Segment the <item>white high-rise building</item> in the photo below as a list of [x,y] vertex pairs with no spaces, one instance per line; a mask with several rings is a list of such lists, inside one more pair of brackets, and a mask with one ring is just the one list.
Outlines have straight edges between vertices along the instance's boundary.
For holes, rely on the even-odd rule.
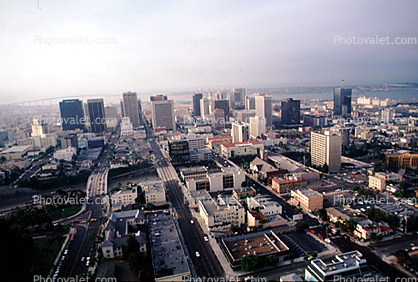
[[342,140],[342,136],[335,132],[325,131],[322,133],[311,132],[311,164],[322,167],[327,164],[329,172],[338,172],[341,168],[341,160]]
[[272,97],[270,96],[265,96],[265,94],[259,94],[255,96],[255,104],[256,116],[263,117],[266,119],[266,128],[270,130],[272,127]]
[[36,117],[33,119],[33,123],[31,125],[32,131],[31,136],[34,137],[38,136],[42,138],[45,138],[46,136],[46,124],[42,124],[38,117]]
[[232,140],[233,143],[242,142],[248,141],[249,139],[248,124],[240,122],[233,122],[232,124],[232,128],[231,132]]
[[205,121],[205,119],[209,119],[211,114],[211,104],[209,99],[207,98],[203,98],[201,99],[200,100],[200,106],[201,116]]
[[249,125],[250,131],[250,137],[252,138],[256,138],[260,136],[262,134],[266,133],[266,119],[263,117],[256,116],[254,117],[250,117],[250,127]]
[[131,122],[129,117],[123,117],[121,123],[121,137],[133,136],[133,124]]
[[381,113],[381,121],[385,123],[387,123],[392,122],[395,116],[394,110],[392,109],[383,109]]
[[151,96],[152,119],[152,124],[154,129],[161,127],[170,130],[175,130],[176,128],[174,114],[174,100],[167,100],[166,96]]

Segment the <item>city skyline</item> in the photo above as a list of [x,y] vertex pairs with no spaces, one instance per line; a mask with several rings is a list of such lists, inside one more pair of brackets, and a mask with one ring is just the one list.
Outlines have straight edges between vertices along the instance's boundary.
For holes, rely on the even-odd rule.
[[[9,27],[0,31],[5,43],[0,48],[0,58],[6,67],[2,70],[0,96],[10,102],[28,99],[70,95],[116,93],[129,89],[139,92],[178,91],[191,91],[201,88],[231,88],[239,86],[245,88],[338,85],[343,78],[350,85],[392,82],[413,82],[417,76],[417,44],[372,44],[372,40],[388,38],[417,38],[414,26],[410,24],[417,10],[418,4],[412,0],[400,3],[360,2],[338,2],[322,1],[314,4],[305,1],[276,3],[267,1],[254,3],[191,2],[147,4],[141,3],[122,3],[113,1],[96,6],[89,3],[57,3],[42,1],[39,5],[35,2],[23,5],[16,3],[1,4],[1,22]],[[353,44],[354,38],[368,39],[366,44]]]

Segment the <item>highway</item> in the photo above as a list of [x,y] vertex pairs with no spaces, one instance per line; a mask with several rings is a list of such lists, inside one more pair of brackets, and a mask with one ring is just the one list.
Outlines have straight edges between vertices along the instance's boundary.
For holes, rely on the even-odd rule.
[[[166,187],[168,196],[172,206],[175,210],[176,214],[176,218],[178,222],[188,250],[189,252],[198,277],[203,278],[224,277],[225,274],[220,264],[209,243],[204,241],[204,233],[198,223],[191,224],[193,217],[187,205],[185,205],[184,196],[178,183],[176,171],[167,161],[161,152],[159,147],[154,140],[150,129],[147,126],[147,134],[157,165]],[[196,252],[199,252],[200,257],[196,257]]]

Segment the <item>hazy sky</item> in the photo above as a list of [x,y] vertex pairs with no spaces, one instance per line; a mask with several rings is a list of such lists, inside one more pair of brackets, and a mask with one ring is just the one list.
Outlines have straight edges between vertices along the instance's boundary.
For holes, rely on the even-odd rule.
[[17,1],[0,1],[0,97],[3,102],[55,96],[120,93],[129,90],[138,92],[191,90],[210,87],[274,87],[339,85],[343,77],[349,85],[392,82],[417,82],[418,72],[418,44],[401,45],[395,44],[334,44],[335,38],[345,38],[347,43],[354,37],[389,37],[392,43],[396,37],[409,37],[418,38],[418,1],[334,1],[258,1],[254,0],[248,1],[123,1],[119,0],[83,1],[53,1],[39,0],[39,10],[37,0]]

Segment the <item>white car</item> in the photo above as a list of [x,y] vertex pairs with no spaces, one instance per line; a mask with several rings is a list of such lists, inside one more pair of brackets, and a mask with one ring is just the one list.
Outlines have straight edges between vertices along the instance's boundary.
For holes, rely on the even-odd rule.
[[194,224],[194,220],[190,220],[190,223],[193,224]]
[[85,257],[82,257],[81,259],[82,263],[85,259]]
[[209,240],[208,236],[204,236],[204,239],[207,243]]
[[198,252],[194,253],[196,254],[196,257],[200,257],[200,253]]
[[67,248],[64,252],[64,255],[67,255],[68,254],[68,250]]

